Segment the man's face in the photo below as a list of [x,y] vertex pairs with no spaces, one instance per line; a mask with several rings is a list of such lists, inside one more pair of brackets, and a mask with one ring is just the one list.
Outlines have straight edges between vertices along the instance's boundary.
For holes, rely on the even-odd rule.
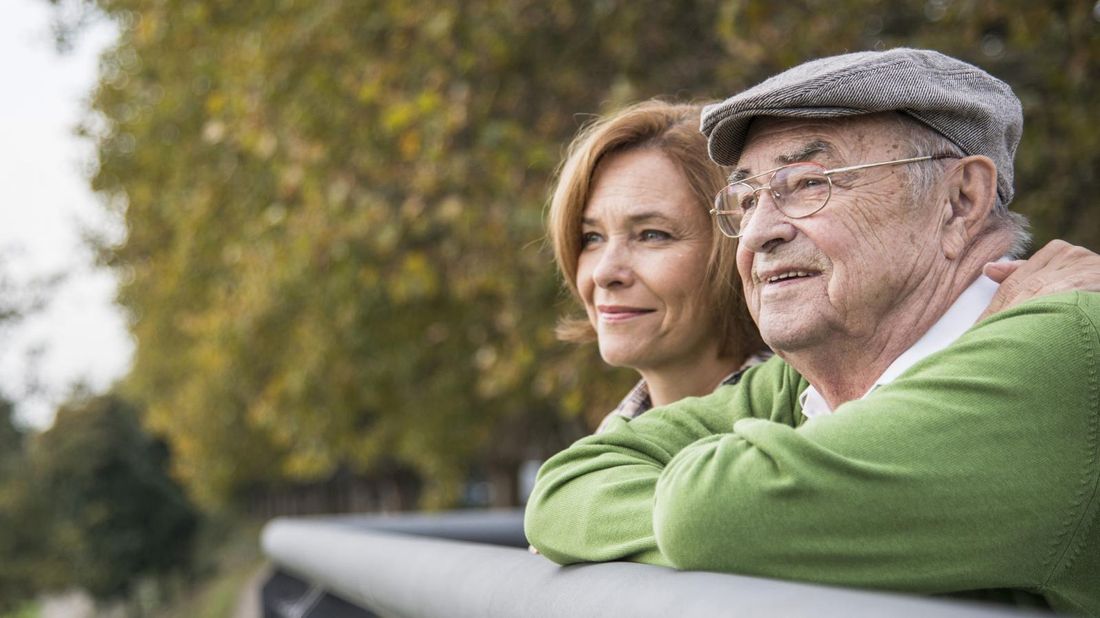
[[[782,214],[764,191],[753,215],[744,225],[738,249],[738,266],[749,307],[766,343],[779,352],[813,351],[821,346],[849,345],[880,340],[881,329],[901,328],[914,323],[935,293],[941,276],[933,276],[944,263],[938,240],[943,210],[928,202],[942,199],[935,190],[917,205],[911,191],[909,166],[886,166],[832,175],[833,191],[825,208],[807,218],[791,219]],[[737,168],[751,176],[797,160],[818,162],[828,169],[912,157],[911,148],[891,120],[879,115],[837,120],[805,120],[762,118],[754,121]],[[767,184],[768,175],[752,181],[758,185]]]

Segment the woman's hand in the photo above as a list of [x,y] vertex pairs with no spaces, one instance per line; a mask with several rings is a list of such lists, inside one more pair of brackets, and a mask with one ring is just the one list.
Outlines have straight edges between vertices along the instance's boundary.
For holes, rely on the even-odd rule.
[[983,270],[984,274],[1000,284],[1000,288],[982,315],[981,319],[1042,295],[1078,290],[1083,291],[1100,292],[1100,256],[1090,250],[1059,240],[1053,240],[1027,260],[987,263]]

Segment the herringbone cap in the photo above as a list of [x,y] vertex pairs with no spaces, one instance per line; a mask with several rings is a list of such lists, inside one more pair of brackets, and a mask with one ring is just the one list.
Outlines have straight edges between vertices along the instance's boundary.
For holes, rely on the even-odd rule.
[[998,192],[1003,204],[1009,204],[1013,195],[1013,159],[1021,135],[1023,122],[1020,102],[1008,85],[977,67],[934,51],[902,48],[879,52],[858,52],[819,59],[796,66],[720,103],[707,106],[702,113],[701,129],[708,139],[710,157],[721,165],[732,165],[739,160],[752,119],[759,116],[802,118],[833,118],[888,111],[905,113],[943,135],[968,155],[985,155],[996,164]]

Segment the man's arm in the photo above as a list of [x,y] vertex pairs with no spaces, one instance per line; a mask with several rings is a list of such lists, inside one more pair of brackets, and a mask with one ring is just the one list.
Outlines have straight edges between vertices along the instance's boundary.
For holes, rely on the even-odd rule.
[[[687,568],[734,572],[825,583],[932,593],[995,587],[1037,590],[1052,598],[1055,585],[1087,592],[1095,576],[1080,570],[1100,548],[1085,538],[1094,527],[1100,499],[1100,334],[1100,297],[1087,293],[1043,298],[994,316],[876,393],[798,427],[781,410],[796,411],[795,397],[804,387],[782,372],[790,370],[776,359],[746,375],[746,381],[708,398],[653,411],[602,436],[586,439],[546,462],[528,507],[527,532],[533,544],[559,563],[635,559]],[[723,399],[730,410],[724,413],[698,403]],[[1065,607],[1087,607],[1071,599]]]
[[604,433],[585,438],[548,460],[541,468],[525,514],[525,531],[530,542],[540,553],[561,564],[598,561],[627,560],[669,565],[657,548],[653,532],[653,495],[660,473],[678,451],[702,438],[729,430],[737,419],[757,416],[793,424],[796,396],[807,384],[776,357],[763,365],[749,370],[738,385],[724,387],[708,397],[686,399],[652,411],[630,421],[615,418]]
[[833,414],[810,421],[797,428],[756,419],[737,420],[730,433],[708,437],[681,450],[664,469],[655,488],[654,526],[660,552],[679,568],[734,572],[834,584],[934,593],[986,588],[1043,590],[1098,547],[1086,548],[1086,535],[1095,522],[1100,489],[1100,379],[1098,375],[1100,296],[1077,293],[1044,298],[997,315],[974,328],[949,348],[922,361],[893,383],[866,398],[843,405]]

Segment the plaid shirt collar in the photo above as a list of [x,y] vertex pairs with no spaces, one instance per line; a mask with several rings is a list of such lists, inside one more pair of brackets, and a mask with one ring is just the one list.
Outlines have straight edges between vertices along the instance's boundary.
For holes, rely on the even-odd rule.
[[[629,419],[636,418],[653,407],[647,383],[642,379],[634,386],[613,410],[605,416],[599,425],[595,433],[602,433],[612,418],[619,416]],[[765,350],[752,355],[740,366],[724,378],[719,386],[736,384],[740,379],[742,374],[749,368],[765,361],[772,356],[771,350]]]

